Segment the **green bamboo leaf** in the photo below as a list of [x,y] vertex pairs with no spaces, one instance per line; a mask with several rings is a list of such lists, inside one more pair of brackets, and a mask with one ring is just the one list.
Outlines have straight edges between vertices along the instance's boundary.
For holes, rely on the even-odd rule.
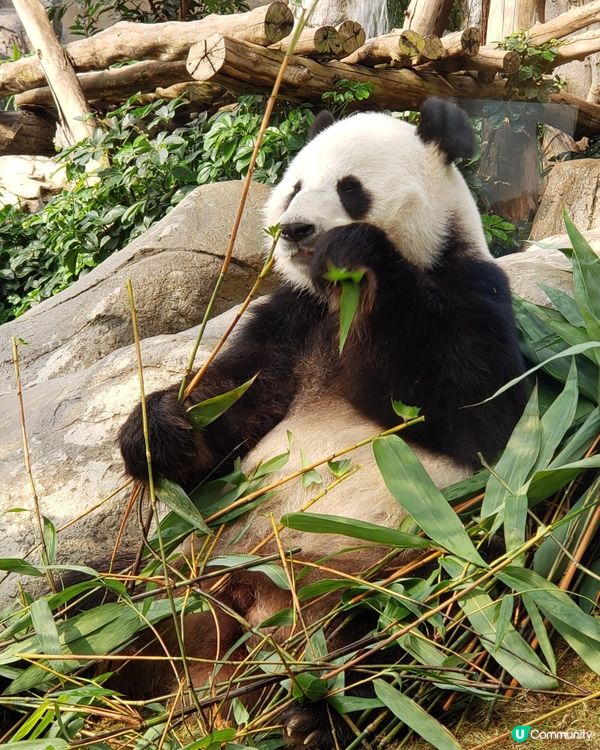
[[535,467],[536,471],[546,469],[553,457],[556,450],[567,431],[571,427],[577,408],[579,392],[578,387],[576,359],[572,359],[571,365],[568,377],[563,390],[547,410],[541,419],[541,437],[539,454]]
[[392,435],[373,440],[373,451],[378,467],[391,494],[410,515],[418,526],[437,544],[461,558],[481,567],[488,567],[477,551],[459,518],[434,483],[411,448],[397,436]]
[[600,320],[600,260],[584,237],[574,225],[565,210],[563,216],[568,235],[572,245],[573,279],[575,298],[582,312],[586,309],[594,315],[596,320]]
[[193,525],[194,528],[205,534],[211,534],[210,530],[203,519],[202,515],[182,488],[174,482],[162,477],[155,482],[155,491],[157,498],[179,516]]
[[327,682],[309,673],[301,673],[294,676],[292,684],[292,695],[297,699],[307,699],[311,701],[322,699],[328,693],[328,686]]
[[600,592],[600,557],[586,566],[590,574],[585,573],[578,590],[580,606],[583,611],[590,614],[595,610],[596,605]]
[[298,597],[299,601],[304,601],[309,600],[330,592],[348,588],[352,584],[346,579],[322,579],[306,585],[298,590]]
[[450,732],[415,702],[387,683],[380,679],[376,679],[373,683],[377,698],[392,711],[394,715],[438,750],[461,750],[461,746]]
[[511,625],[514,601],[512,596],[506,595],[500,600],[497,616],[496,633],[496,639],[493,646],[494,653],[498,650],[502,644],[505,636]]
[[341,288],[339,316],[339,354],[342,354],[347,338],[359,305],[361,292],[360,286],[352,281],[340,281]]
[[538,285],[548,297],[554,306],[572,326],[581,328],[584,327],[584,321],[579,308],[573,297],[563,291],[542,283]]
[[43,571],[37,568],[27,561],[20,558],[0,558],[0,570],[8,572],[13,572],[21,575],[32,576],[42,576],[44,575]]
[[584,422],[569,439],[562,448],[559,454],[553,459],[548,468],[558,468],[563,465],[581,459],[587,450],[592,444],[600,431],[600,411],[597,407],[589,413]]
[[47,562],[50,564],[54,563],[56,559],[57,545],[57,534],[56,529],[51,520],[44,516],[43,517],[43,534],[44,544],[48,559]]
[[[513,566],[508,566],[497,573],[497,577],[506,585],[520,593],[528,593],[534,601],[536,605],[546,616],[551,617],[554,623],[564,624],[577,629],[580,633],[597,642],[600,652],[600,621],[581,610],[567,593],[532,570]],[[560,632],[560,625],[555,625]]]
[[253,479],[257,479],[278,471],[285,467],[289,460],[290,455],[290,451],[286,451],[260,464],[252,476]]
[[[528,498],[526,494],[521,493],[516,495],[510,494],[506,495],[503,515],[504,521],[504,535],[507,552],[511,552],[522,546],[525,542],[528,505]],[[515,564],[524,564],[525,559],[523,555],[519,555],[515,560]]]
[[[509,622],[500,647],[496,649],[499,608],[491,597],[481,589],[474,589],[459,600],[459,605],[478,634],[482,645],[502,667],[524,687],[528,689],[554,689],[557,684],[556,680],[548,671],[536,653]],[[446,556],[441,562],[444,568],[452,578],[460,578],[464,572],[463,563]]]
[[482,518],[496,517],[491,529],[491,533],[495,532],[504,520],[504,509],[509,496],[518,496],[522,491],[528,477],[537,460],[540,450],[541,428],[539,414],[537,387],[532,393],[523,413],[513,432],[503,453],[496,465],[493,474],[489,477],[481,510]]
[[[539,364],[529,370],[520,376],[510,381],[496,391],[493,395],[476,405],[486,403],[497,397],[549,363],[563,358],[577,355],[595,349],[600,350],[600,342],[593,341],[570,347],[548,358]],[[597,388],[594,394],[593,390],[591,398],[597,399]]]
[[331,705],[337,713],[344,715],[349,713],[383,707],[384,705],[382,701],[376,698],[364,698],[356,696],[342,695],[335,695],[327,698],[327,703]]
[[254,382],[257,376],[256,375],[241,385],[229,391],[202,401],[189,408],[187,412],[188,417],[191,424],[194,429],[199,430],[204,428],[216,420],[244,395]]
[[24,740],[17,742],[11,742],[4,744],[0,744],[0,750],[68,750],[70,743],[65,740],[58,738],[43,738],[45,739],[28,740]]
[[[42,652],[50,654],[60,654],[62,650],[60,643],[58,630],[48,603],[45,599],[38,599],[31,603],[30,609],[31,621],[39,642]],[[53,659],[48,661],[48,665],[55,670],[59,672],[64,672],[69,671],[69,663],[62,660]]]
[[[307,488],[314,484],[318,485],[323,483],[323,479],[316,469],[309,469],[302,474],[302,487]],[[301,467],[304,468],[308,467],[312,462],[307,457],[302,449],[300,449],[300,453]]]
[[600,456],[596,455],[563,465],[554,469],[548,469],[544,471],[538,472],[533,476],[529,486],[528,495],[530,502],[544,499],[575,479],[582,471],[593,468],[600,468]]
[[557,664],[544,621],[535,603],[530,595],[523,593],[521,598],[528,614],[541,650],[552,673],[556,673]]
[[393,546],[401,548],[427,548],[431,546],[429,541],[418,536],[378,525],[346,517],[312,513],[290,513],[283,516],[280,522],[286,527],[306,532],[322,534],[339,534],[387,546]]
[[227,568],[245,563],[256,562],[249,569],[253,571],[263,573],[274,583],[281,589],[289,590],[290,586],[284,570],[279,565],[272,563],[264,563],[260,556],[245,554],[233,554],[225,556],[212,558],[207,564],[210,566],[217,566]]

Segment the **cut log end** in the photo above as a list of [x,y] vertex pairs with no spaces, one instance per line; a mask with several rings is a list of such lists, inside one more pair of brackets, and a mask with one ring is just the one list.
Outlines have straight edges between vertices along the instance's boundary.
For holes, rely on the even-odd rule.
[[268,41],[267,44],[272,44],[279,41],[289,35],[292,31],[294,23],[293,13],[286,3],[282,2],[273,2],[268,6],[264,22],[264,35]]
[[336,28],[339,35],[344,56],[351,54],[365,44],[366,38],[366,34],[363,27],[357,21],[347,20],[339,24]]

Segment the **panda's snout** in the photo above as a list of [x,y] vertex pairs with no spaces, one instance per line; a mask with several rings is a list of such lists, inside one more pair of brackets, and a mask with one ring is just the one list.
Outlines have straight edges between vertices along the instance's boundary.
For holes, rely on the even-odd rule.
[[316,231],[316,227],[315,224],[302,222],[290,222],[281,224],[281,235],[284,240],[297,243],[301,243],[313,237]]

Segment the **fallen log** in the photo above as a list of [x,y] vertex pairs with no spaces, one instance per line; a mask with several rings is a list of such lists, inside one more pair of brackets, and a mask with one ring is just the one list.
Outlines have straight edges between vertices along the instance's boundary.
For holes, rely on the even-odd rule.
[[466,56],[472,56],[478,54],[480,47],[480,32],[478,28],[474,27],[467,27],[466,29],[453,32],[440,38],[444,52],[444,57],[451,57],[459,55]]
[[[245,13],[229,15],[211,15],[197,21],[185,22],[169,22],[154,24],[142,24],[123,21],[91,37],[71,42],[64,47],[75,70],[81,72],[109,68],[113,63],[131,60],[149,60],[172,61],[185,59],[191,46],[200,40],[218,32],[239,38],[249,42],[269,45],[290,34],[293,26],[293,14],[284,2],[273,2]],[[0,66],[0,98],[45,85],[45,79],[37,57],[26,57]]]
[[[416,34],[411,37],[412,32],[408,32],[408,42],[406,31],[395,30],[391,33],[371,39],[349,56],[342,58],[346,64],[359,64],[371,67],[376,65],[388,63],[395,63],[400,67],[408,67],[430,61],[438,60],[444,56],[444,49],[440,38],[434,35],[429,35],[425,37]],[[405,54],[408,49],[421,51],[411,55]]]
[[35,155],[52,156],[57,152],[53,142],[56,127],[56,119],[48,115],[40,116],[32,112],[19,111],[0,111],[0,155]]
[[360,23],[350,20],[346,20],[339,24],[336,28],[340,37],[344,56],[352,53],[363,45],[366,40],[366,34],[364,29]]
[[568,11],[545,23],[536,24],[529,29],[527,35],[531,44],[538,45],[549,41],[554,38],[561,39],[594,23],[600,22],[600,0],[594,0],[588,4],[575,7]]
[[[335,58],[343,56],[343,48],[340,35],[336,28],[332,26],[322,26],[317,28],[305,28],[300,34],[294,47],[294,53],[298,55],[317,58]],[[286,52],[289,48],[293,39],[293,34],[271,45],[270,48]]]
[[[152,91],[159,87],[166,87],[188,80],[192,80],[187,72],[185,61],[164,62],[146,61],[123,67],[77,74],[77,78],[86,97],[90,102],[104,101],[109,102],[121,102],[135,93]],[[15,96],[15,102],[18,107],[30,106],[34,105],[48,107],[55,106],[49,87],[39,87],[21,93]]]
[[[503,100],[507,94],[505,81],[496,80],[488,84],[480,84],[470,75],[451,74],[442,77],[433,72],[423,71],[416,72],[409,68],[393,69],[371,69],[338,61],[323,63],[292,55],[282,79],[281,96],[290,100],[321,102],[321,94],[335,88],[336,81],[343,79],[372,84],[373,92],[363,106],[372,109],[388,109],[395,110],[418,109],[425,98],[432,95],[477,100]],[[217,36],[201,41],[190,49],[187,66],[189,74],[196,80],[215,83],[237,93],[269,93],[280,70],[283,53],[230,38]],[[577,139],[583,136],[600,133],[600,106],[584,101],[562,92],[552,96],[552,102],[569,106],[554,109],[546,118],[546,109],[540,106],[540,119],[560,127],[556,121],[571,122],[564,128]]]

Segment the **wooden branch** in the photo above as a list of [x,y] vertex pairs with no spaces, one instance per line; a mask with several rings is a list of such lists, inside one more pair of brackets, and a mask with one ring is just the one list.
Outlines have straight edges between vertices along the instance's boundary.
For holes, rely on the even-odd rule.
[[396,32],[371,39],[350,55],[344,58],[343,62],[350,65],[359,64],[367,66],[371,66],[388,63],[392,61],[402,61],[406,64],[409,64],[410,58],[400,53],[399,43],[400,39],[400,33]]
[[[294,53],[301,56],[320,58],[335,58],[343,56],[343,48],[339,32],[332,26],[323,26],[316,28],[306,28],[301,32],[294,48]],[[270,48],[286,52],[289,48],[294,35],[290,35],[270,46]]]
[[[216,32],[222,33],[256,43],[271,44],[288,35],[293,28],[293,14],[284,2],[273,2],[245,13],[229,15],[211,15],[197,21],[187,22],[170,22],[155,24],[141,24],[123,21],[91,37],[70,43],[64,47],[76,71],[82,72],[107,68],[114,63],[133,59],[140,60],[154,59],[164,61],[184,60],[192,45]],[[36,57],[26,57],[0,66],[0,98],[45,85],[45,79]]]
[[442,34],[445,29],[453,2],[453,0],[411,0],[406,13],[406,27],[411,29],[423,35],[433,34],[439,36]]
[[600,30],[595,29],[586,31],[582,33],[571,36],[563,40],[561,44],[557,49],[558,54],[553,64],[554,67],[576,60],[583,60],[589,55],[593,54],[600,51]]
[[56,151],[53,141],[56,125],[55,117],[45,116],[39,116],[33,112],[21,111],[0,111],[0,155],[37,155],[50,156],[55,155]]
[[[167,87],[177,83],[191,79],[186,69],[185,62],[181,61],[169,62],[146,61],[119,68],[76,74],[82,89],[88,101],[123,101],[128,97],[138,92],[152,91],[158,87]],[[53,106],[52,94],[46,86],[29,90],[15,96],[15,102],[18,107],[37,105],[42,106]]]
[[444,50],[444,57],[450,57],[458,55],[467,56],[472,56],[478,54],[480,47],[480,32],[478,28],[474,27],[469,27],[460,31],[453,32],[442,37],[440,41]]
[[474,55],[457,55],[445,58],[429,65],[426,69],[448,72],[454,72],[462,70],[484,71],[491,74],[502,73],[506,75],[513,75],[520,68],[520,58],[517,52],[501,50],[491,46],[484,46],[479,48],[479,52]]
[[600,22],[600,0],[594,0],[588,4],[575,7],[568,11],[545,23],[536,24],[529,29],[528,33],[528,37],[531,43],[537,45],[544,43],[553,38],[560,39],[593,23]]
[[339,34],[344,56],[351,54],[365,43],[366,39],[366,34],[362,25],[355,21],[347,20],[339,24],[336,28]]
[[[419,55],[423,52],[425,45],[424,35],[409,29],[399,30],[398,48],[402,57],[414,57]],[[395,33],[397,30],[393,30]]]
[[90,109],[68,58],[55,35],[44,8],[40,0],[13,0],[14,6],[39,61],[40,66],[52,92],[67,139],[71,145],[92,135],[94,126],[86,117]]

